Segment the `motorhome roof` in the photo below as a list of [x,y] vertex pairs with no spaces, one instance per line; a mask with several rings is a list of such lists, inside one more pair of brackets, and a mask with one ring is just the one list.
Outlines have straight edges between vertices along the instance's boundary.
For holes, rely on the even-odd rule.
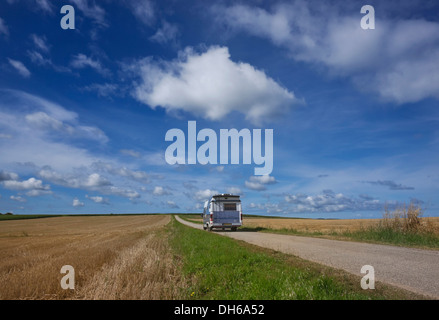
[[212,196],[214,197],[212,198],[223,197],[239,197],[237,198],[241,197],[239,195],[227,194],[217,194]]

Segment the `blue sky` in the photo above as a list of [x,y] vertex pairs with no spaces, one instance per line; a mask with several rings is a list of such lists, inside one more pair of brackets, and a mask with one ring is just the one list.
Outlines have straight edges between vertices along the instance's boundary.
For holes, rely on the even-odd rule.
[[[381,217],[385,206],[414,201],[426,208],[425,215],[438,216],[439,161],[439,3],[423,1],[234,1],[228,1],[4,0],[0,7],[0,212],[27,213],[96,213],[199,212],[201,204],[214,193],[236,192],[242,196],[244,213],[327,218],[358,218]],[[188,121],[196,121],[197,129],[210,128],[219,134],[220,129],[274,129],[273,170],[269,176],[254,176],[254,164],[169,165],[165,160],[166,132],[176,127],[187,133]],[[367,3],[375,8],[375,29],[362,30],[360,9]],[[75,30],[61,29],[61,7],[66,4],[75,8]]]

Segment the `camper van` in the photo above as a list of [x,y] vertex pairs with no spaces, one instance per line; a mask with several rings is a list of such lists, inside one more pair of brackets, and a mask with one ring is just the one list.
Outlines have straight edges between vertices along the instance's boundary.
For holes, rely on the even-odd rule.
[[240,195],[224,194],[213,195],[210,200],[205,202],[204,206],[204,210],[202,214],[203,220],[203,229],[211,231],[214,228],[219,228],[224,230],[229,227],[232,231],[236,231],[238,227],[242,226],[242,212]]

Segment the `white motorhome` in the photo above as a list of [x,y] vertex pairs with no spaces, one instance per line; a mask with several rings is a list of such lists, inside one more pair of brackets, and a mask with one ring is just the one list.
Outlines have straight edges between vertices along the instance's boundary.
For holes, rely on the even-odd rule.
[[203,220],[203,229],[211,231],[214,228],[219,228],[224,230],[229,227],[232,231],[236,231],[238,227],[242,226],[242,210],[240,197],[239,195],[225,194],[218,194],[213,196],[210,200],[205,202],[204,206],[204,210],[202,214]]

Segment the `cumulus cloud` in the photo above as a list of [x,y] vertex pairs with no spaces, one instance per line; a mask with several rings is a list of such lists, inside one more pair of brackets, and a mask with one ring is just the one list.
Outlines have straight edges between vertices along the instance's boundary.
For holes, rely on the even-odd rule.
[[25,78],[29,78],[31,75],[31,73],[25,65],[20,61],[15,60],[8,58],[8,60],[10,64],[21,76]]
[[90,196],[86,195],[86,198],[91,200],[96,203],[101,204],[109,204],[109,199],[107,198],[105,198],[101,196]]
[[287,194],[284,199],[287,205],[284,209],[287,212],[336,212],[348,210],[376,210],[382,208],[382,203],[377,199],[367,196],[366,198],[364,195],[357,198],[348,196],[341,193],[336,193],[331,190],[323,190],[322,194],[310,195],[300,193],[294,194]]
[[87,174],[88,175],[70,174],[62,174],[53,170],[50,166],[46,166],[38,172],[39,176],[44,179],[63,186],[74,188],[80,188],[94,190],[102,187],[111,186],[112,184],[109,180],[97,173]]
[[272,176],[268,175],[263,175],[261,176],[252,176],[248,179],[250,180],[245,181],[245,186],[250,189],[258,191],[261,191],[266,190],[266,185],[274,184],[278,181]]
[[21,190],[38,189],[48,190],[50,187],[42,184],[44,183],[40,180],[36,179],[32,177],[27,180],[23,181],[9,180],[3,181],[3,186],[8,189],[15,190]]
[[27,202],[27,200],[21,196],[16,196],[12,195],[11,197],[10,195],[10,199],[18,202]]
[[287,4],[275,4],[268,10],[256,7],[238,4],[227,7],[215,6],[215,16],[217,20],[236,31],[268,39],[275,45],[287,49],[294,60],[326,67],[334,75],[350,77],[359,88],[377,93],[384,99],[398,103],[415,102],[430,97],[439,98],[439,23],[414,18],[410,19],[388,19],[383,13],[379,20],[379,27],[373,30],[363,30],[360,26],[360,12],[352,10],[342,10],[337,5],[300,1],[294,1]]
[[86,205],[77,198],[74,198],[73,201],[72,206],[75,207],[84,207],[82,206]]
[[215,190],[207,189],[203,189],[205,190],[199,190],[194,193],[193,194],[193,198],[198,201],[206,201],[210,199],[213,195],[219,194],[219,192]]
[[52,194],[52,191],[50,189],[50,185],[44,185],[42,180],[36,179],[32,177],[26,180],[20,181],[18,175],[14,173],[11,173],[2,171],[0,174],[0,182],[3,187],[7,189],[12,190],[27,191],[26,195],[33,197],[43,195]]
[[175,61],[158,63],[149,58],[143,59],[130,68],[139,72],[141,81],[135,88],[134,95],[137,99],[153,108],[160,106],[164,108],[169,112],[185,111],[212,120],[220,120],[233,111],[244,114],[246,118],[254,123],[259,123],[286,114],[292,105],[299,102],[295,95],[280,85],[262,71],[257,69],[248,63],[231,61],[228,47],[212,46],[202,53],[198,53],[189,48],[179,54],[179,58]]
[[0,182],[4,181],[13,180],[18,180],[19,178],[18,174],[11,172],[7,172],[2,170],[1,172],[0,170]]

